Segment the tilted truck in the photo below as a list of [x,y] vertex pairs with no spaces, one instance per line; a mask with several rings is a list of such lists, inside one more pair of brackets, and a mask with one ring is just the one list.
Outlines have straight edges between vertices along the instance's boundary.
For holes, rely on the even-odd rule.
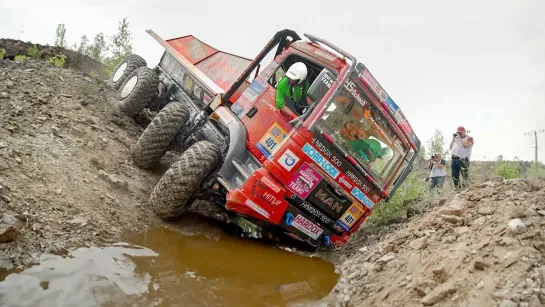
[[[343,245],[371,214],[377,203],[389,200],[407,176],[420,148],[420,142],[400,109],[363,64],[358,62],[355,57],[327,41],[309,34],[301,38],[296,32],[287,29],[277,32],[253,60],[220,51],[191,36],[164,40],[151,30],[146,31],[166,49],[159,63],[154,69],[148,68],[145,60],[137,55],[131,55],[114,70],[109,82],[120,94],[119,108],[133,119],[145,109],[158,112],[130,151],[134,162],[141,168],[151,168],[169,149],[181,153],[155,186],[148,201],[157,215],[168,222],[181,216],[195,200],[205,199],[219,205],[233,224],[239,226],[245,236],[259,238],[276,238],[287,235],[312,247],[331,247]],[[289,67],[295,62],[302,62],[307,66],[310,85],[307,95],[314,102],[305,109],[295,108],[288,98],[282,112],[275,106],[276,86]],[[378,141],[381,148],[389,148],[393,154],[385,159],[368,159],[351,145],[356,141]]]

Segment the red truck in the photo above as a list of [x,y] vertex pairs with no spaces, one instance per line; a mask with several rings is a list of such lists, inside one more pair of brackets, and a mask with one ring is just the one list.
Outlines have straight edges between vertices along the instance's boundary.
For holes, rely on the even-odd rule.
[[[363,64],[358,62],[355,57],[327,41],[309,34],[300,37],[296,32],[286,29],[276,33],[253,60],[220,51],[191,36],[164,40],[150,30],[146,31],[166,49],[155,69],[150,69],[140,56],[131,55],[114,70],[109,82],[120,94],[119,108],[132,118],[145,109],[158,112],[131,150],[133,161],[141,168],[153,167],[169,149],[180,152],[180,158],[170,166],[156,185],[148,200],[155,213],[163,220],[174,220],[184,213],[194,200],[205,199],[218,205],[242,231],[248,237],[269,238],[287,235],[312,247],[340,246],[345,243],[370,215],[378,202],[389,200],[411,170],[421,144],[401,110]],[[307,95],[314,103],[301,111],[289,103],[280,112],[275,102],[277,84],[292,64],[301,61],[307,66],[310,85]],[[354,142],[369,142],[369,139],[392,153],[386,158],[369,160],[353,146]]]

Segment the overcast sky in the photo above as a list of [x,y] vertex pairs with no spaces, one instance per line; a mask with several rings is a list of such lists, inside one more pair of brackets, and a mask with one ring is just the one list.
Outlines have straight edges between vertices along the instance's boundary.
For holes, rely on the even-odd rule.
[[[459,125],[464,125],[475,139],[473,160],[494,158],[500,154],[511,159],[517,156],[524,160],[534,160],[534,138],[523,134],[536,129],[545,129],[545,4],[544,0],[525,0],[435,1],[429,0],[365,1],[361,0],[339,1],[272,1],[262,2],[246,0],[154,1],[75,0],[63,1],[16,1],[0,0],[0,38],[14,38],[44,44],[54,44],[56,24],[63,23],[67,26],[67,39],[70,44],[77,42],[83,33],[91,38],[99,32],[109,35],[114,34],[119,20],[128,16],[136,53],[142,55],[151,67],[155,66],[163,50],[144,30],[151,28],[164,38],[168,38],[192,34],[216,48],[248,57],[252,59],[276,31],[287,28],[320,36],[348,51],[368,67],[389,94],[403,110],[420,139],[426,144],[436,128],[442,130],[448,139]],[[540,160],[545,162],[545,132],[537,137],[541,143]]]

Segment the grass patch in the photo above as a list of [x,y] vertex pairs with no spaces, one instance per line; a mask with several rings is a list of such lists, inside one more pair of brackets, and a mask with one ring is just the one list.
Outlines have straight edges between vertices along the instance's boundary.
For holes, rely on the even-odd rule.
[[389,202],[382,201],[374,207],[372,214],[365,223],[365,227],[374,227],[386,225],[398,221],[406,216],[407,209],[412,205],[422,200],[429,195],[427,182],[423,181],[419,173],[412,173],[407,178],[400,188],[396,192]]

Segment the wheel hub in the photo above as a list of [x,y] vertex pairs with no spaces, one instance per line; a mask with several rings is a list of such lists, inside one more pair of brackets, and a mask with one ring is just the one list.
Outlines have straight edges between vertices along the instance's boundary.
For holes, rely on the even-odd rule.
[[138,78],[137,76],[133,76],[132,78],[127,81],[121,92],[121,98],[125,98],[132,92],[136,85],[138,80]]
[[113,78],[113,82],[117,82],[123,75],[124,74],[127,67],[127,62],[126,62],[122,64],[115,73]]

